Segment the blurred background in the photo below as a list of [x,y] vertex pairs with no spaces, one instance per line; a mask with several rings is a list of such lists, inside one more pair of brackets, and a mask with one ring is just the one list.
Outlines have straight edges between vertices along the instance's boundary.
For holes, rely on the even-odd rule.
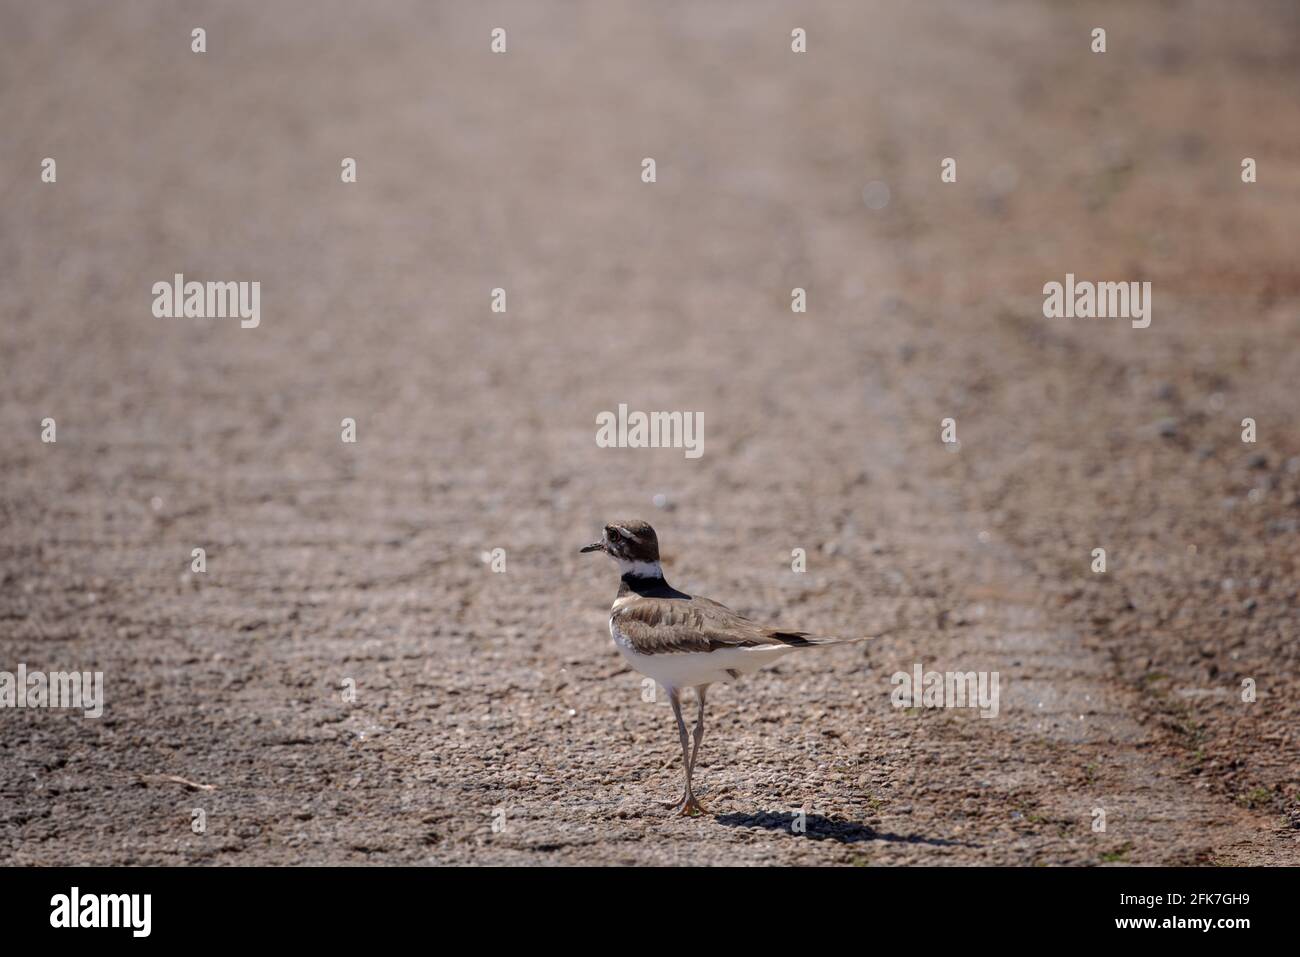
[[[1290,2],[952,3],[0,3],[0,667],[105,670],[107,716],[0,713],[0,859],[18,863],[127,862],[665,862],[1250,863],[1295,859],[1300,463],[1297,236],[1300,9]],[[895,629],[867,650],[828,654],[716,693],[702,796],[735,820],[662,823],[647,796],[674,797],[676,744],[665,708],[644,703],[606,635],[613,569],[575,551],[620,515],[656,525],[672,581],[755,616],[821,630]],[[1003,673],[1002,718],[893,712],[887,676],[913,664]],[[1042,286],[1069,273],[1088,280],[1152,282],[1153,323],[1043,319]],[[261,322],[153,318],[151,286],[173,277],[261,282]],[[619,406],[701,414],[705,454],[596,447],[596,414]],[[793,841],[765,817],[804,803],[825,841]],[[1106,836],[1086,826],[1097,802],[1115,810]],[[958,452],[939,442],[943,418],[957,420]],[[508,572],[493,575],[482,553],[504,547]],[[190,810],[202,805],[212,830],[192,834]],[[791,288],[807,289],[808,313],[790,312]],[[342,158],[357,159],[357,183],[340,182]],[[57,444],[39,441],[43,418],[57,420]],[[1242,158],[1258,161],[1258,183],[1241,182]],[[192,548],[206,548],[207,572],[190,573]],[[1108,549],[1107,574],[1089,571],[1097,546]],[[1107,29],[1107,52],[1091,53],[1093,27]],[[944,157],[957,159],[957,182],[939,181]],[[1241,442],[1242,418],[1257,420],[1258,442]],[[506,54],[488,48],[494,27],[507,30]],[[494,287],[507,290],[507,313],[489,310]],[[356,419],[357,443],[339,441],[344,417]],[[807,574],[790,571],[794,548],[808,551]],[[641,182],[642,158],[656,159],[657,183]],[[793,28],[807,30],[807,53],[791,52]],[[57,160],[57,183],[41,182],[43,158]],[[492,833],[495,806],[519,826]]]

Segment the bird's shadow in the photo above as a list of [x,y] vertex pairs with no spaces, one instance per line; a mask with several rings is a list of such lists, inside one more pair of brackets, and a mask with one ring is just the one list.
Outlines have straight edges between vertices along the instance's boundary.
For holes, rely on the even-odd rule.
[[773,831],[783,831],[802,838],[848,844],[871,841],[880,841],[938,846],[973,846],[964,842],[923,836],[918,834],[902,835],[877,831],[863,824],[842,819],[808,813],[801,821],[788,812],[762,811],[757,813],[731,813],[714,816],[717,823],[732,827],[755,828]]

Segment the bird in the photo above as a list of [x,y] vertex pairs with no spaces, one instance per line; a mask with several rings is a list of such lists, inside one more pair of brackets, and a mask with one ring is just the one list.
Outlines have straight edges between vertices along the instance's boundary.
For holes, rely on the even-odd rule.
[[[671,804],[683,816],[697,816],[705,812],[693,790],[693,773],[704,731],[704,717],[707,689],[715,682],[733,682],[801,648],[869,640],[872,636],[842,638],[763,626],[717,602],[680,591],[664,581],[657,534],[646,521],[632,520],[605,524],[601,540],[580,548],[580,553],[603,552],[617,563],[622,581],[610,612],[609,629],[615,646],[634,670],[655,680],[665,689],[674,713],[683,755],[685,786],[682,798]],[[681,691],[692,687],[697,701],[696,724],[689,736],[682,712]]]

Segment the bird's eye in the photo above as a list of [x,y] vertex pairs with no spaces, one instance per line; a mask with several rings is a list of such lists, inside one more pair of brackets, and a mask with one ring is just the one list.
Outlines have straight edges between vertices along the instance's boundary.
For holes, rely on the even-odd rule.
[[621,537],[621,532],[617,528],[611,527],[606,529],[607,534],[610,539],[615,539]]

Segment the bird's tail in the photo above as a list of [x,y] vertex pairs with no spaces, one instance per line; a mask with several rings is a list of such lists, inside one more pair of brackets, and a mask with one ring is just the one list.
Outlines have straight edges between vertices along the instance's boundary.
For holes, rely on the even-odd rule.
[[848,637],[819,635],[802,632],[774,630],[768,630],[767,635],[776,640],[793,647],[799,647],[851,643],[873,640],[882,635],[868,635]]

